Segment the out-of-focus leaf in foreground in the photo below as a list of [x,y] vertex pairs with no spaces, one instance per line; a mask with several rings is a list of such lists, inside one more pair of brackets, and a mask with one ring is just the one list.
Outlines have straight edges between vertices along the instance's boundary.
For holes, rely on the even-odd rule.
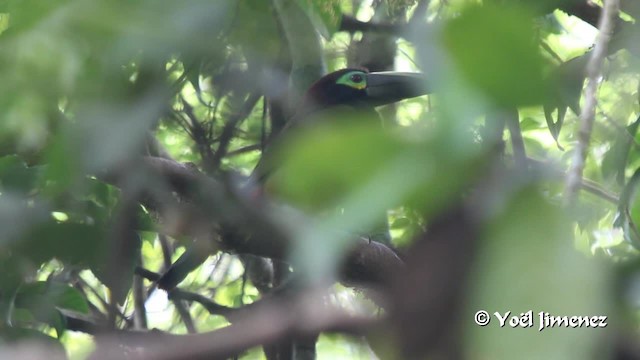
[[388,131],[375,124],[354,123],[316,126],[290,140],[278,149],[278,157],[283,165],[275,172],[269,189],[307,210],[317,212],[339,206],[353,207],[364,212],[379,211],[408,202],[428,212],[432,208],[437,208],[458,191],[482,164],[482,152],[451,151],[448,145],[435,136],[424,139],[412,137],[407,133]]
[[456,67],[469,84],[482,92],[494,102],[502,106],[516,106],[536,104],[542,102],[546,87],[543,75],[543,61],[535,42],[535,34],[532,26],[526,26],[534,21],[525,7],[502,6],[470,6],[464,10],[460,16],[448,22],[443,31],[442,41]]
[[[607,284],[609,272],[606,267],[576,251],[572,246],[570,224],[561,208],[548,202],[533,188],[526,188],[507,202],[486,230],[471,280],[473,292],[468,302],[468,313],[462,320],[469,336],[468,352],[475,358],[563,359],[572,358],[587,358],[599,351],[600,341],[609,334],[606,328],[576,328],[560,326],[540,330],[540,312],[555,316],[612,316],[612,309],[606,306],[612,291]],[[518,316],[531,310],[533,315],[531,328],[512,328],[508,323],[502,328],[494,313],[499,312],[501,317],[510,310],[512,316]],[[491,323],[483,327],[474,324],[474,313],[485,309],[490,315]]]

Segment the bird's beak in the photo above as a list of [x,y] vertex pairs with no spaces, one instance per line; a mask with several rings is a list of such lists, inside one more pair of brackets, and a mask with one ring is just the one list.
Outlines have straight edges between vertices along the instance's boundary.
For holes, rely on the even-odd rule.
[[405,99],[416,97],[430,93],[427,83],[425,75],[421,73],[397,72],[375,72],[367,74],[366,85],[367,102],[374,106],[379,106],[399,101]]

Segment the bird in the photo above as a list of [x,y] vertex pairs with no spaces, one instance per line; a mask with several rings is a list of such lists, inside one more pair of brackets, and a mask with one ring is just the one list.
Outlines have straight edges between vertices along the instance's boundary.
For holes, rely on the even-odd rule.
[[[256,186],[260,191],[264,189],[263,185],[278,167],[270,150],[285,139],[295,135],[296,131],[312,125],[316,121],[328,121],[339,121],[340,117],[322,115],[337,109],[345,109],[356,112],[361,116],[347,118],[382,122],[381,118],[375,109],[376,107],[427,94],[431,91],[427,84],[425,74],[414,72],[396,72],[392,71],[378,72],[370,72],[366,69],[356,68],[345,68],[325,75],[310,86],[304,94],[284,128],[276,135],[272,137],[261,158],[249,177],[248,183]],[[187,250],[158,280],[159,288],[169,291],[177,286],[189,273],[197,268],[208,256]]]
[[347,68],[330,73],[312,84],[305,94],[295,116],[306,116],[314,112],[336,106],[346,105],[366,110],[371,110],[375,107],[426,94],[428,89],[425,85],[425,77],[422,73],[399,72],[378,72],[370,73],[365,69]]
[[[264,183],[267,178],[277,166],[273,161],[269,149],[284,139],[288,138],[299,129],[307,127],[320,120],[325,121],[333,119],[360,119],[382,123],[382,119],[374,108],[403,100],[428,94],[430,90],[426,84],[426,79],[423,73],[387,71],[383,72],[369,72],[365,69],[353,68],[346,68],[331,73],[321,78],[311,85],[302,98],[293,115],[282,130],[271,142],[251,174],[250,179],[259,184]],[[359,116],[323,116],[336,109],[354,111]]]

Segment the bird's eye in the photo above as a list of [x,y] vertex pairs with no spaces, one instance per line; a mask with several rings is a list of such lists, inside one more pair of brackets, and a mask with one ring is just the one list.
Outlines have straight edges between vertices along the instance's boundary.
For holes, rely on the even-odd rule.
[[363,80],[363,76],[359,74],[354,74],[350,76],[350,80],[355,83],[361,83]]

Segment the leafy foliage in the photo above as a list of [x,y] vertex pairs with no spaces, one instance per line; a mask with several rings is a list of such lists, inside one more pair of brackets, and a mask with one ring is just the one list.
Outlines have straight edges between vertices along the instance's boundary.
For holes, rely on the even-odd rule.
[[[639,273],[640,83],[638,55],[638,7],[623,1],[599,83],[595,121],[587,149],[579,200],[572,208],[561,204],[577,143],[587,62],[592,58],[601,8],[577,2],[469,1],[218,0],[52,1],[0,1],[0,342],[10,350],[26,339],[66,348],[70,358],[83,358],[103,334],[136,331],[156,340],[153,328],[166,333],[161,344],[171,358],[172,341],[189,341],[184,333],[207,332],[212,357],[281,358],[286,344],[316,349],[318,358],[418,358],[465,354],[469,358],[546,357],[550,358],[607,357],[612,346],[600,346],[622,334],[634,340],[639,303],[633,285]],[[317,80],[317,69],[337,70],[376,53],[394,60],[396,70],[424,72],[431,94],[383,108],[384,127],[376,113],[364,115],[361,109],[327,111],[305,127],[293,131],[303,95],[295,86]],[[556,315],[608,315],[611,323],[607,329],[513,329],[473,324],[473,314],[482,309],[492,312],[546,312]],[[261,185],[250,175],[263,156],[279,168]],[[311,33],[290,28],[283,9],[294,8]],[[181,257],[189,269],[175,272],[178,288],[163,285]],[[323,59],[297,53],[296,42],[318,51]],[[224,328],[237,336],[219,346],[218,330]],[[322,301],[306,303],[323,288]],[[630,314],[630,325],[613,320]],[[140,344],[123,342],[124,353]]]

